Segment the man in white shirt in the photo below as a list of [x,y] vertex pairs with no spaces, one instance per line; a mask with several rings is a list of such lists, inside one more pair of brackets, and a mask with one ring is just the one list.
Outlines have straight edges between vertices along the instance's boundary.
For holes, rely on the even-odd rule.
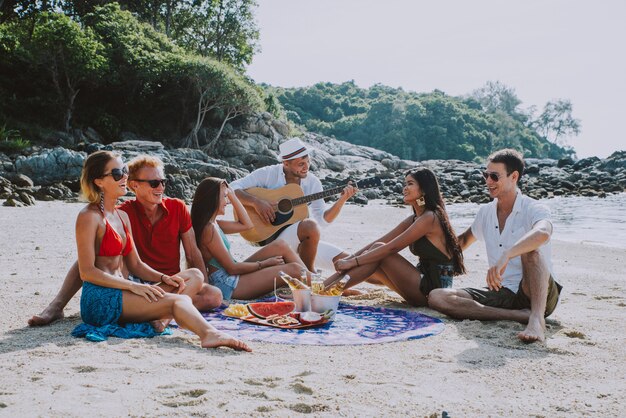
[[495,200],[481,207],[471,227],[458,238],[463,251],[478,239],[485,242],[489,265],[486,279],[487,289],[434,289],[429,296],[430,307],[457,319],[502,320],[512,320],[527,324],[526,328],[517,337],[524,342],[545,341],[545,318],[553,312],[557,305],[561,287],[553,278],[551,258],[551,242],[552,226],[549,209],[535,200],[522,194],[517,185],[524,169],[523,156],[512,148],[495,152],[488,159],[487,170],[483,173],[490,196]]
[[[276,189],[292,183],[299,185],[306,195],[322,192],[322,185],[319,179],[309,172],[310,163],[309,156],[310,149],[298,138],[293,138],[279,145],[281,162],[275,165],[259,168],[248,175],[231,183],[231,187],[244,205],[253,207],[263,221],[269,224],[274,221],[276,212],[275,206],[277,202],[268,201],[244,191],[255,186],[268,189]],[[314,271],[316,265],[327,270],[334,271],[334,261],[348,255],[339,248],[325,241],[320,241],[320,226],[326,226],[338,216],[345,202],[358,191],[353,185],[347,185],[336,202],[332,206],[327,206],[322,198],[309,203],[309,218],[295,223],[282,230],[278,236],[272,239],[283,239],[297,252],[310,271]]]

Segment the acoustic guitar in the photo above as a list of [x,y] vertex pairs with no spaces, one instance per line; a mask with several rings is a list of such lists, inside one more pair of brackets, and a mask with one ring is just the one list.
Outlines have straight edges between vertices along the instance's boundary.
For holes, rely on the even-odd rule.
[[[305,196],[301,186],[292,183],[277,189],[253,188],[244,190],[254,196],[270,202],[276,202],[275,220],[270,224],[264,222],[253,207],[244,205],[245,209],[252,221],[254,228],[240,233],[243,238],[250,242],[264,245],[271,241],[270,239],[284,228],[308,217],[307,203],[341,193],[346,185],[336,187]],[[355,182],[353,180],[354,185],[360,189],[379,186],[381,182],[381,178],[373,177]]]

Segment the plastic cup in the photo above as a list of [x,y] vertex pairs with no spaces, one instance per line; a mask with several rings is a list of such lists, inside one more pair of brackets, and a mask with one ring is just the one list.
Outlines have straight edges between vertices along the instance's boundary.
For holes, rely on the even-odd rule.
[[324,281],[322,277],[322,271],[318,269],[313,273],[311,275],[311,288],[314,294],[318,293],[324,289]]
[[338,308],[338,306],[342,295],[334,296],[326,296],[317,294],[313,294],[311,297],[311,311],[319,313],[323,313],[329,310],[333,310],[332,318],[333,320]]
[[295,310],[298,312],[305,312],[311,310],[311,289],[292,289],[293,299],[295,306]]

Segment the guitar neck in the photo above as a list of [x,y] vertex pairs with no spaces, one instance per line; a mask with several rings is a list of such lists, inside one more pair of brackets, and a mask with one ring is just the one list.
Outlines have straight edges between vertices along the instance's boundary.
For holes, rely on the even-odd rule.
[[297,198],[291,200],[293,206],[296,206],[309,203],[316,200],[325,198],[333,195],[338,194],[346,187],[343,185],[316,193],[309,195],[304,196]]

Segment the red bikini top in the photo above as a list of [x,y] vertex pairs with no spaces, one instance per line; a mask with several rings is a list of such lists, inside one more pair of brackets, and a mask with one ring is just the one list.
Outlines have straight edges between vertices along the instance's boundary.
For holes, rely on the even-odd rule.
[[97,256],[116,256],[120,255],[125,256],[129,254],[133,247],[132,237],[123,221],[118,213],[123,226],[126,237],[126,244],[124,247],[122,238],[110,224],[105,216],[106,230],[102,239],[99,251]]

